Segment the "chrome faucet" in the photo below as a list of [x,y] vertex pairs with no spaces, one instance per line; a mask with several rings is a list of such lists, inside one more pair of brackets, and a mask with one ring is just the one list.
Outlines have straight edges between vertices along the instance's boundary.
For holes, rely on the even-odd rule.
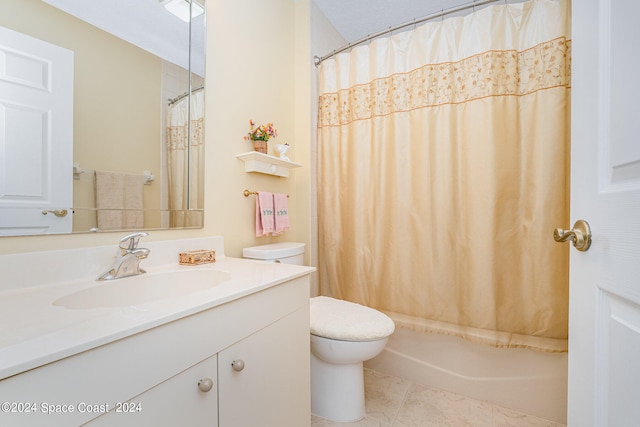
[[147,271],[141,269],[139,265],[142,260],[148,257],[150,250],[146,248],[138,248],[138,244],[141,237],[149,236],[147,232],[137,232],[124,236],[119,243],[119,248],[116,259],[113,266],[108,270],[96,278],[97,281],[111,280],[121,278],[142,274]]

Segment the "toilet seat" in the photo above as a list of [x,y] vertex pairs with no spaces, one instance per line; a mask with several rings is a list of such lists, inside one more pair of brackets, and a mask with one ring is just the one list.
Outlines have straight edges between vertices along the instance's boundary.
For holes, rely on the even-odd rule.
[[382,339],[391,335],[395,329],[393,321],[386,315],[374,309],[355,303],[324,296],[319,296],[310,299],[310,328],[311,334],[327,338],[346,341],[369,341]]

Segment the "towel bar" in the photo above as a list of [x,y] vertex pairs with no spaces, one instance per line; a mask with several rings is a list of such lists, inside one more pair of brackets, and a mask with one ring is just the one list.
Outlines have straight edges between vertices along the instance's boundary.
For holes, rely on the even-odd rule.
[[[244,197],[249,197],[251,195],[257,195],[258,193],[259,192],[252,191],[245,189],[243,192]],[[290,196],[288,195],[285,197],[289,198]]]

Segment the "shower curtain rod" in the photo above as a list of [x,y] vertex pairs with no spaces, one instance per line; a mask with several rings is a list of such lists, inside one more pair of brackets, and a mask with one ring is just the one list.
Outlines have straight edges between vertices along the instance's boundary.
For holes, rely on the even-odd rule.
[[394,31],[419,24],[427,21],[453,13],[499,1],[500,0],[482,0],[463,4],[449,9],[444,9],[439,12],[434,13],[421,18],[417,19],[401,24],[395,26],[367,36],[356,41],[348,44],[322,57],[314,56],[314,63],[316,67],[325,60],[354,47],[383,35],[391,33]]
[[[186,92],[174,98],[170,99],[168,99],[168,105],[171,105],[184,98],[189,94],[189,91]],[[204,89],[204,86],[201,86],[192,90],[191,89],[191,93]]]

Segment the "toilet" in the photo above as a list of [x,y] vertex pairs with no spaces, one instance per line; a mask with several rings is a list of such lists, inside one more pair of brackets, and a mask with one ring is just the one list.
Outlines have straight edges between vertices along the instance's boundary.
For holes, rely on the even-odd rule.
[[395,326],[390,318],[377,310],[355,303],[323,296],[318,296],[310,299],[311,349],[311,412],[315,415],[334,421],[343,422],[357,421],[365,417],[365,405],[363,367],[363,362],[377,356],[384,348],[390,335],[394,332]]
[[[323,296],[310,298],[311,392],[311,412],[315,415],[332,421],[343,422],[357,421],[365,417],[365,407],[363,362],[376,356],[384,349],[389,337],[395,331],[395,325],[389,317],[374,309],[355,303]],[[305,245],[301,243],[277,243],[252,247],[243,249],[243,257],[258,260],[302,265]]]
[[270,262],[303,265],[305,247],[305,243],[286,242],[282,243],[268,244],[245,248],[243,250],[243,258],[259,260]]

